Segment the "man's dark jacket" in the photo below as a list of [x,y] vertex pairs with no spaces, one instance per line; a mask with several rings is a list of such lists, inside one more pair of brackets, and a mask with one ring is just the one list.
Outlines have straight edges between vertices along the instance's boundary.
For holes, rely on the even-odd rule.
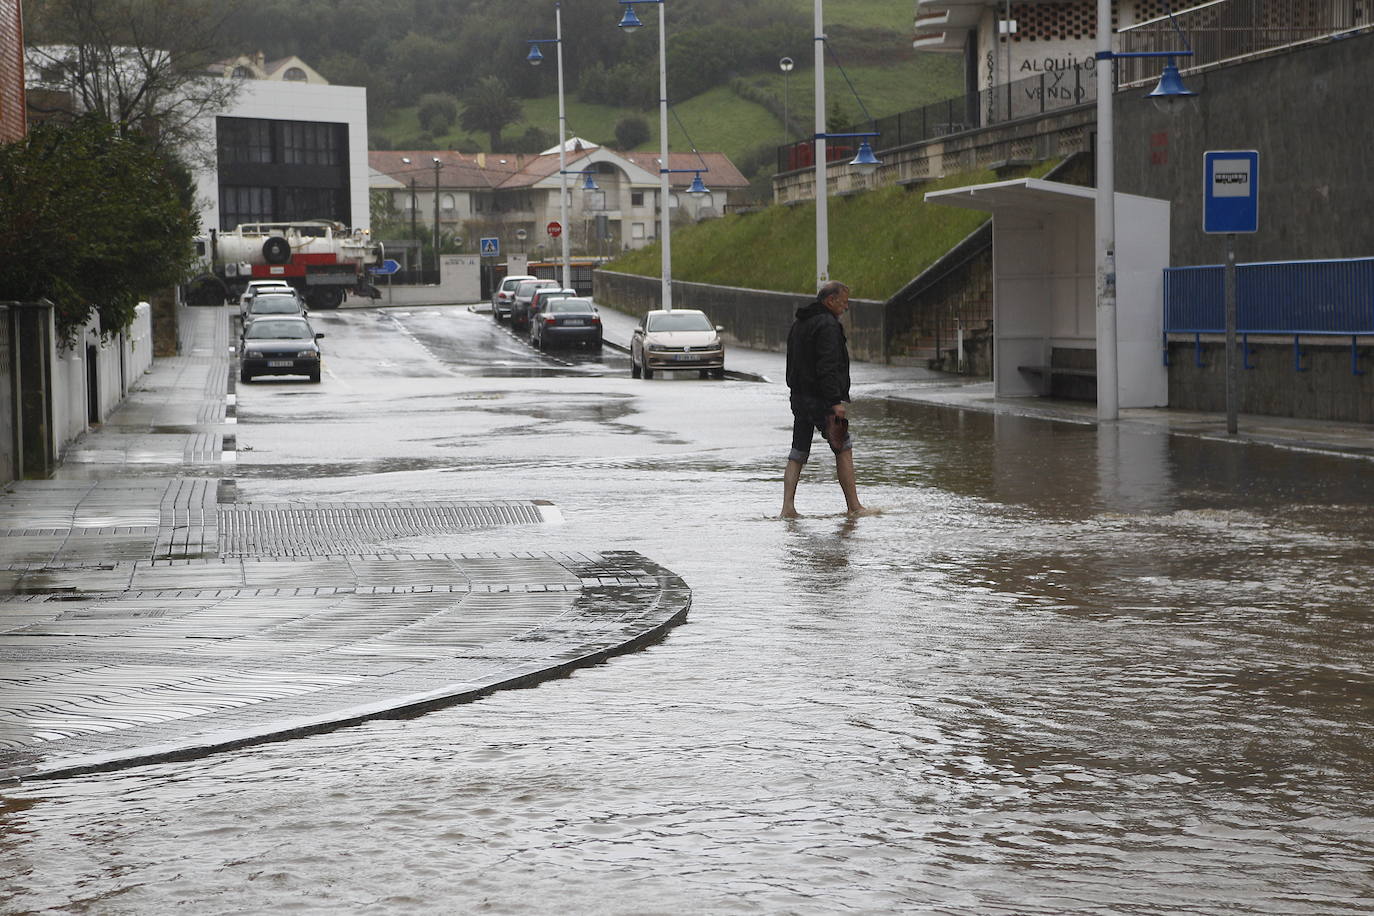
[[838,318],[829,311],[821,301],[817,300],[798,310],[788,338],[786,380],[793,395],[817,399],[827,408],[850,399],[849,360],[846,335]]

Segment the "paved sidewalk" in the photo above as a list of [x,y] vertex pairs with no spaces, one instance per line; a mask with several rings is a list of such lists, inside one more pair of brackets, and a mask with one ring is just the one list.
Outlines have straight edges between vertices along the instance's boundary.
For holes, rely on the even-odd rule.
[[656,639],[687,614],[691,592],[676,575],[635,553],[397,554],[383,552],[388,539],[420,533],[459,535],[501,525],[541,525],[558,517],[556,506],[544,501],[270,504],[237,502],[233,481],[235,412],[228,309],[190,309],[181,357],[160,359],[111,419],[73,444],[54,479],[14,483],[0,493],[0,782],[57,776],[198,754],[476,698],[501,687],[527,685]]

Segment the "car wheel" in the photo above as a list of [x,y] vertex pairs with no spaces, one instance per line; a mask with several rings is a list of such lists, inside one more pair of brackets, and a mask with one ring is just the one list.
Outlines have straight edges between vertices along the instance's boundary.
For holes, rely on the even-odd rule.
[[641,370],[638,362],[635,361],[632,355],[631,366],[631,376],[636,379],[641,377]]
[[252,381],[253,377],[246,369],[241,369],[239,378],[241,383],[248,383]]
[[541,336],[534,342],[538,349],[542,351],[547,349],[547,345],[545,339]]
[[711,377],[711,370],[703,369],[699,371],[699,379],[707,379]]
[[642,377],[645,379],[652,379],[654,375],[654,370],[649,367],[646,362],[642,368]]
[[712,374],[714,378],[723,380],[725,377],[725,371],[723,367],[712,370]]
[[309,378],[311,382],[317,384],[321,382],[321,370],[317,368],[309,373]]

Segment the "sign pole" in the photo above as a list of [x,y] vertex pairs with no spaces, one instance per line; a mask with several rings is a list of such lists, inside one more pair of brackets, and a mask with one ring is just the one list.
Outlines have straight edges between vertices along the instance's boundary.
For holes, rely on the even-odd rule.
[[1227,435],[1236,435],[1238,431],[1238,419],[1237,392],[1238,388],[1237,321],[1235,244],[1236,233],[1226,233],[1226,261],[1224,270],[1226,337],[1226,376],[1225,383]]

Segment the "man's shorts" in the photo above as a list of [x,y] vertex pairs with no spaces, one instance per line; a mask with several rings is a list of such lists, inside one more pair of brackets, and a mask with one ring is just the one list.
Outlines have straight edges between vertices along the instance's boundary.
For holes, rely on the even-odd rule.
[[[791,450],[788,459],[804,465],[809,457],[814,434],[818,432],[825,438],[827,417],[831,414],[830,407],[817,399],[804,396],[792,395],[790,403],[794,418]],[[831,445],[832,451],[836,454],[853,449],[853,438],[846,433],[843,443],[838,447]]]

